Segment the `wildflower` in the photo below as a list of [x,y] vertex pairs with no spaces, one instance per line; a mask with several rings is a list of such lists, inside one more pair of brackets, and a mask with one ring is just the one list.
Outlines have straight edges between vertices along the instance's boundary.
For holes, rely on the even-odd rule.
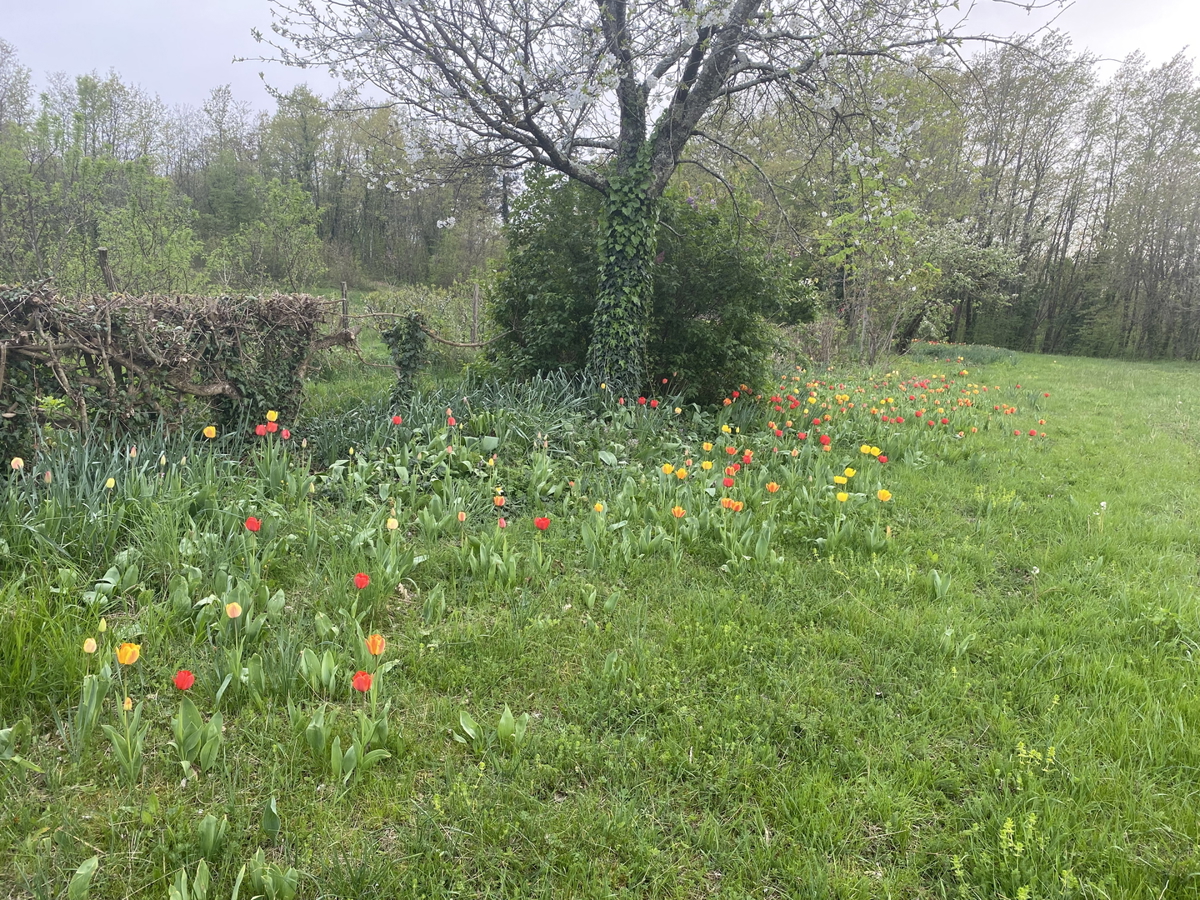
[[672,464],[666,463],[661,467],[662,473],[669,475],[674,472],[674,468]]
[[258,436],[265,436],[267,433],[267,425],[262,423],[255,426],[255,434]]
[[869,455],[871,451],[871,447],[866,444],[860,446],[860,453],[865,455]]
[[680,518],[685,517],[686,511],[683,507],[676,505],[671,510],[672,515],[676,518]]
[[735,500],[731,502],[730,509],[734,512],[739,512],[743,510],[744,506],[743,501]]
[[702,445],[702,449],[706,452],[710,452],[713,448],[713,444],[710,442],[704,442]]
[[378,656],[382,654],[386,647],[386,639],[381,635],[376,633],[368,636],[365,640],[366,649],[372,656]]
[[603,513],[605,510],[605,506],[600,502],[594,503],[593,510],[597,513]]
[[881,452],[881,448],[875,446],[869,447],[869,453],[874,457],[880,456]]
[[226,604],[225,609],[226,614],[229,619],[237,619],[242,615],[243,609],[240,604],[235,601]]
[[506,498],[500,495],[496,495],[493,499],[494,506],[498,508],[502,508],[506,502]]
[[678,480],[683,480],[687,478],[688,472],[686,468],[681,467],[674,472]]
[[550,527],[550,519],[547,517],[536,517],[534,520],[534,525],[538,530],[545,531]]
[[110,490],[115,487],[115,478],[109,477],[106,481],[104,485],[106,489]]
[[124,700],[122,705],[122,709],[127,712],[132,710],[133,706],[132,701],[130,697],[126,696]]
[[737,454],[737,448],[733,446],[728,446],[725,448],[727,454],[732,456]]
[[402,416],[398,415],[394,415],[390,418],[393,425],[398,425],[402,424],[403,420]]
[[214,439],[217,435],[217,429],[215,425],[209,425],[203,429],[202,433],[205,438],[210,439]]
[[836,496],[838,501],[844,503],[849,499],[849,495],[845,492],[838,492]]
[[711,460],[705,460],[700,463],[700,467],[705,471],[712,470],[713,464]]
[[645,406],[647,402],[647,398],[641,396],[636,399],[639,406]]
[[656,399],[652,399],[654,400],[651,400],[649,406],[653,409],[658,407],[659,403],[660,402]]
[[780,487],[778,483],[771,481],[773,482],[768,482],[765,486],[766,491],[769,493],[774,493],[778,491]]
[[1029,436],[1035,436],[1038,434],[1037,433],[1036,429],[1030,429],[1029,434]]
[[277,421],[279,415],[276,410],[268,410],[266,414],[266,418],[269,423],[273,423]]
[[733,503],[732,498],[726,497],[721,498],[721,504],[723,508],[731,508]]
[[888,457],[885,455],[880,455],[878,458],[878,462],[885,465],[888,461]]
[[117,650],[117,659],[119,664],[128,666],[134,664],[140,656],[140,645],[128,642],[120,644]]
[[733,487],[734,483],[734,479],[728,476],[723,479],[722,483],[724,487],[728,488]]
[[356,589],[361,590],[366,588],[370,582],[370,578],[368,574],[360,572],[354,575],[353,579],[353,583]]
[[939,422],[943,425],[948,425],[949,423],[949,419],[947,418],[942,418]]
[[828,435],[822,434],[819,439],[821,445],[827,447],[831,445],[831,437]]
[[507,527],[507,523],[505,517],[500,517],[497,523],[498,527],[502,529]]
[[385,525],[388,531],[393,531],[398,529],[399,524],[398,520],[394,517],[389,517],[386,521]]
[[253,516],[250,516],[245,519],[244,527],[249,531],[256,533],[261,530],[261,520]]
[[179,670],[174,677],[173,682],[176,688],[183,691],[189,690],[194,685],[195,677],[191,671],[187,670]]
[[286,441],[290,439],[291,433],[289,429],[285,428],[281,430],[281,438]]
[[95,639],[90,637],[84,641],[83,648],[83,652],[90,655],[95,653],[97,649],[97,643]]
[[460,523],[464,523],[466,521],[467,515],[465,511],[460,510],[457,515],[457,518]]
[[17,471],[21,471],[24,467],[24,460],[19,457],[14,457],[11,461],[10,465],[12,470]]
[[880,502],[888,502],[892,496],[891,492],[886,489],[879,489],[877,492],[877,497]]
[[452,416],[447,417],[447,427],[455,427],[457,423],[455,418]]
[[277,422],[273,421],[267,423],[265,427],[268,433],[275,433],[279,430],[279,426]]
[[848,478],[852,477],[856,474],[856,470],[848,466],[844,471],[844,475]]
[[674,411],[677,415],[682,413],[682,408],[680,407],[675,407]]
[[797,438],[802,441],[807,439],[807,432],[797,432]]
[[834,480],[835,484],[842,485],[847,484],[848,480],[845,476],[834,476]]
[[365,693],[371,689],[373,680],[373,676],[368,672],[360,670],[353,675],[352,682],[352,686],[354,690]]

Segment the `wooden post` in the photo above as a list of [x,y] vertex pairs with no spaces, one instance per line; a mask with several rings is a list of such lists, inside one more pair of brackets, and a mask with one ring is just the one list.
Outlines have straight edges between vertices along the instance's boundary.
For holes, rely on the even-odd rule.
[[341,285],[342,315],[341,320],[341,330],[345,331],[349,330],[349,322],[348,318],[349,314],[348,301],[347,282],[343,281]]
[[110,293],[116,291],[115,281],[114,276],[108,261],[108,251],[106,247],[97,248],[100,269],[108,290]]
[[479,306],[480,294],[479,285],[476,281],[474,288],[472,314],[472,321],[470,335],[470,342],[475,344],[478,340]]

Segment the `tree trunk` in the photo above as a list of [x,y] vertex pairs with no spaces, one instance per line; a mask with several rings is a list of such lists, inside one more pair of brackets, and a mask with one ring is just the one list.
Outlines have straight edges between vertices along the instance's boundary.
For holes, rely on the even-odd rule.
[[646,384],[648,377],[646,349],[651,307],[650,269],[653,258],[658,220],[656,199],[651,193],[647,154],[643,153],[637,164],[627,172],[613,177],[605,200],[600,242],[600,268],[599,289],[588,356],[588,373],[618,394],[634,394]]

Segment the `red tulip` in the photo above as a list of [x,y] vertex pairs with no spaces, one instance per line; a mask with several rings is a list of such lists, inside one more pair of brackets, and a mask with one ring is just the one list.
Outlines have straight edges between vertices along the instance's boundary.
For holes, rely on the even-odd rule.
[[547,517],[536,517],[534,520],[534,525],[538,530],[545,531],[550,527],[550,519]]
[[371,689],[373,680],[373,676],[368,672],[360,670],[355,673],[352,679],[352,685],[355,690],[365,693]]
[[722,482],[724,487],[729,488],[734,485],[734,479],[730,477],[725,477]]
[[269,422],[265,425],[267,433],[275,433],[279,428],[278,422]]
[[257,533],[261,528],[261,520],[253,516],[248,516],[244,524],[247,530]]
[[394,415],[391,419],[393,425],[400,425],[403,421],[402,416],[398,415]]
[[255,432],[257,436],[265,436],[267,433],[267,424],[259,423],[261,424],[256,425]]
[[281,438],[284,440],[289,440],[291,436],[290,430],[285,428],[281,432]]
[[370,576],[361,572],[356,574],[353,579],[354,586],[359,590],[366,588],[370,582]]
[[827,435],[821,435],[819,439],[820,443],[824,446],[829,446],[831,443],[831,437]]
[[195,681],[195,676],[190,670],[179,670],[174,677],[174,685],[180,690],[185,691],[190,689],[193,685]]

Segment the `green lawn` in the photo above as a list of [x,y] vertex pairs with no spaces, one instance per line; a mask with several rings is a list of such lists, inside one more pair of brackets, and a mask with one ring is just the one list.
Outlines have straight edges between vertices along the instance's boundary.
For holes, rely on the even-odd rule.
[[[281,461],[281,442],[243,452],[234,440],[146,439],[135,462],[121,449],[58,447],[10,478],[0,530],[0,727],[18,726],[0,741],[0,896],[63,897],[78,865],[98,856],[91,897],[163,897],[206,858],[209,897],[243,897],[852,898],[1191,898],[1200,896],[1200,699],[1197,694],[1200,367],[1019,356],[1014,364],[899,360],[903,376],[947,376],[976,406],[947,412],[951,425],[920,429],[910,410],[947,402],[898,399],[905,426],[884,428],[861,407],[897,386],[866,387],[854,410],[775,457],[765,420],[800,415],[738,400],[719,417],[570,398],[569,392],[450,388],[420,400],[395,427],[385,417],[386,378],[356,390],[354,366],[314,389],[311,420],[296,423],[293,442],[311,437],[319,475]],[[197,674],[188,695],[205,719],[219,708],[224,732],[208,772],[185,771],[170,740],[181,697],[171,678],[182,667]],[[97,721],[124,735],[120,699],[143,705],[144,757],[131,773],[99,726],[87,739],[79,710],[85,674],[112,669]],[[718,505],[725,441],[756,453],[735,479],[751,510],[734,514]],[[371,768],[335,778],[330,741],[387,751]],[[729,555],[730,522],[770,523],[769,552]],[[495,734],[505,705],[527,729],[522,740]],[[140,643],[138,662],[120,667],[114,652],[120,642]],[[381,657],[366,653],[359,632],[387,637]],[[357,669],[376,672],[369,695],[350,688]],[[854,466],[843,504],[831,478]],[[882,447],[886,466],[860,451],[860,439]],[[693,461],[686,481],[658,468]],[[367,736],[387,706],[388,736]],[[223,613],[233,599],[250,612],[234,620]],[[834,436],[829,454],[814,443],[824,428]],[[373,580],[359,592],[350,579],[360,570]],[[318,709],[333,726],[321,745]],[[446,432],[444,406],[462,421]],[[116,564],[115,584],[94,586]]]

